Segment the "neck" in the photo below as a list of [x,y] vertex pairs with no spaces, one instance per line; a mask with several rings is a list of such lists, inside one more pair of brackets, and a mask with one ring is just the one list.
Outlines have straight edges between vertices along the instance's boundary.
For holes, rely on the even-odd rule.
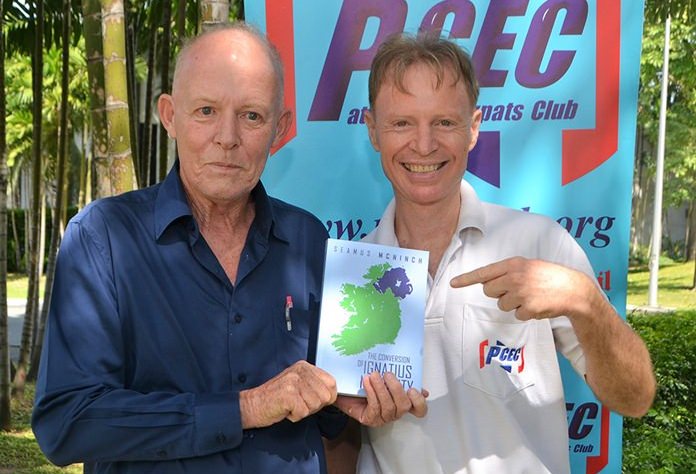
[[191,199],[189,199],[193,215],[200,228],[203,235],[207,237],[206,233],[227,232],[233,232],[242,229],[247,231],[255,215],[255,208],[251,196],[248,196],[243,200],[226,203],[201,202]]
[[242,201],[220,204],[196,201],[190,198],[189,199],[193,215],[199,225],[200,231],[212,252],[216,257],[231,282],[235,284],[241,254],[250,228],[255,216],[255,206],[252,198],[249,194]]
[[459,218],[461,196],[457,195],[448,201],[431,205],[418,205],[411,203],[400,202],[398,198],[396,199],[395,220],[395,233],[401,247],[410,248],[429,251],[429,273],[434,276],[442,258],[456,230]]

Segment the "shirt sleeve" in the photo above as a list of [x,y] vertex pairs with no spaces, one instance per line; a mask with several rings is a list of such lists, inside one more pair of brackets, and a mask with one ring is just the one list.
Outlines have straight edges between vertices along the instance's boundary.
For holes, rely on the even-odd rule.
[[128,341],[124,339],[121,319],[119,315],[105,220],[97,209],[92,208],[88,224],[77,218],[69,224],[58,256],[53,293],[38,376],[32,426],[41,449],[52,462],[63,466],[74,462],[167,460],[206,455],[235,447],[241,443],[242,435],[238,392],[207,394],[168,392],[140,393],[127,387],[125,379],[126,351]]
[[[555,342],[557,348],[570,363],[576,372],[583,378],[586,374],[586,363],[584,351],[578,340],[571,323],[567,317],[563,316],[550,320]],[[576,241],[564,230],[560,228],[560,242],[556,256],[555,262],[587,274],[596,283],[594,271],[585,253]]]

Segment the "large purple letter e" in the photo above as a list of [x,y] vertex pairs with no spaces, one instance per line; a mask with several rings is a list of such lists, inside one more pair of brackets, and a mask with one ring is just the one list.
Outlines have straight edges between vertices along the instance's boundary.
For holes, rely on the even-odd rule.
[[[308,121],[338,121],[352,73],[359,70],[368,70],[377,48],[389,34],[403,31],[408,8],[405,0],[350,0],[343,3],[309,115]],[[359,49],[367,23],[369,17],[377,17],[381,22],[374,43],[367,49]]]

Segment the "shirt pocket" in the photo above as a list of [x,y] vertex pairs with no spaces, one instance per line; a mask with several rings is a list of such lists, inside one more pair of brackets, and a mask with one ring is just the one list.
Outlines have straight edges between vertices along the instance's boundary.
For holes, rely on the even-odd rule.
[[286,318],[285,311],[277,318],[276,327],[279,344],[276,351],[278,366],[281,371],[298,361],[308,359],[308,353],[310,333],[312,318],[316,315],[311,311],[296,306],[289,311],[289,322]]
[[514,312],[504,312],[496,308],[465,304],[463,308],[461,334],[461,349],[462,379],[464,384],[485,393],[489,396],[505,400],[534,385],[532,356],[537,340],[538,325],[536,320],[528,321],[521,321],[516,318]]

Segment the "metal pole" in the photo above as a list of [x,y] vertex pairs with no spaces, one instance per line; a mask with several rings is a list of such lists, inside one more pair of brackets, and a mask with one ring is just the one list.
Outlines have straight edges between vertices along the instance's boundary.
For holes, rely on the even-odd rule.
[[658,307],[658,282],[659,260],[661,249],[662,227],[662,206],[664,165],[666,122],[667,96],[669,79],[669,62],[671,18],[668,16],[665,23],[665,32],[663,66],[661,93],[657,158],[656,169],[652,243],[651,248],[648,305],[652,307]]

